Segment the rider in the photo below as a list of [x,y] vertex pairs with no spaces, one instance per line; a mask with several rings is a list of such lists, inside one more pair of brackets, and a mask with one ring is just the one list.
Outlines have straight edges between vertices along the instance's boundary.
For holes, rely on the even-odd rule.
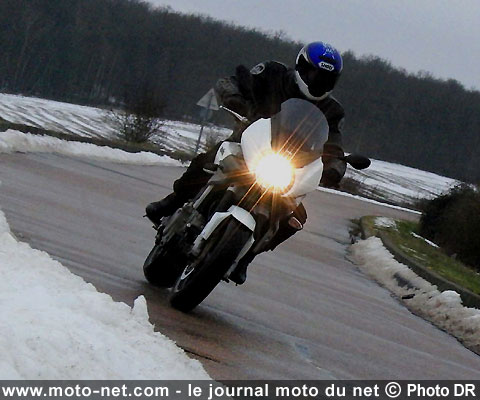
[[[303,47],[298,54],[294,70],[277,61],[269,61],[258,64],[249,70],[243,65],[237,66],[235,76],[219,79],[215,86],[216,96],[221,104],[247,118],[251,123],[261,118],[268,118],[279,112],[282,103],[290,98],[306,99],[316,105],[325,115],[329,125],[329,137],[324,146],[325,154],[322,158],[324,169],[320,184],[330,187],[337,187],[346,170],[346,164],[336,157],[345,155],[342,148],[341,129],[344,117],[343,107],[330,94],[340,76],[343,66],[343,61],[338,51],[330,45],[322,42],[313,42]],[[157,225],[161,218],[172,214],[187,201],[195,196],[211,176],[203,170],[206,163],[213,163],[221,142],[210,150],[195,157],[186,171],[173,185],[174,192],[162,200],[151,203],[146,207],[146,216]],[[272,249],[292,235],[298,230],[298,224],[288,223],[288,219],[281,226]],[[244,257],[245,262],[237,269],[231,279],[240,285],[246,280],[246,268],[255,255]],[[244,123],[238,122],[228,141],[240,142],[241,133],[248,127]],[[301,204],[292,215],[302,227],[307,217],[305,209]]]

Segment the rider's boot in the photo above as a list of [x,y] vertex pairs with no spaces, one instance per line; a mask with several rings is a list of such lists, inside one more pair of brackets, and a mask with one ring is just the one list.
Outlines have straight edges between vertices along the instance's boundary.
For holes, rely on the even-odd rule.
[[[274,250],[278,245],[286,240],[302,229],[303,229],[303,224],[306,220],[306,212],[302,204],[295,211],[295,212],[281,221],[278,232],[272,239],[268,250]],[[228,278],[239,285],[243,284],[246,280],[247,276],[247,266],[251,263],[255,256],[254,252],[249,251],[240,261],[236,268]]]
[[161,218],[171,215],[186,202],[181,198],[174,192],[167,196],[163,199],[159,201],[148,204],[146,208],[146,215],[155,225],[159,225]]
[[239,285],[243,284],[246,280],[247,276],[247,268],[250,263],[251,263],[255,256],[252,252],[248,252],[240,261],[236,268],[235,269],[231,274],[229,278],[231,280],[237,284]]

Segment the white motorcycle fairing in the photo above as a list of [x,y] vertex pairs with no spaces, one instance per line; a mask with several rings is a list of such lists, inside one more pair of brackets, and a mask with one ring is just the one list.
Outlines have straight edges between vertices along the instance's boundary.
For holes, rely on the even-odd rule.
[[[271,125],[270,119],[262,119],[255,122],[251,125],[242,133],[241,144],[244,159],[252,174],[258,162],[261,157],[273,152],[272,146]],[[319,158],[301,168],[294,169],[294,181],[292,187],[281,197],[291,197],[295,198],[303,196],[310,192],[315,190],[318,186],[323,172],[323,163],[320,157]]]

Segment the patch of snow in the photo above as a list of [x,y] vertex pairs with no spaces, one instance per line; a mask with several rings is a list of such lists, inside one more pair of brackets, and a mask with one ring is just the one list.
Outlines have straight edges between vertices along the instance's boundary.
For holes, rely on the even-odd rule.
[[32,249],[28,244],[17,241],[11,233],[4,215],[0,210],[0,302],[2,309],[0,316],[0,380],[20,379],[85,380],[103,379],[122,380],[144,379],[155,380],[186,379],[210,379],[200,363],[187,357],[183,350],[176,346],[174,342],[154,330],[148,319],[147,305],[143,295],[136,299],[133,309],[123,303],[114,302],[110,296],[100,293],[91,285],[71,273],[62,265],[44,252]]
[[27,152],[53,153],[71,156],[83,157],[103,161],[107,161],[126,164],[149,165],[161,165],[182,166],[180,162],[167,156],[162,156],[149,152],[130,153],[119,149],[87,143],[68,141],[48,136],[43,136],[24,133],[12,130],[8,130],[0,135],[0,153]]
[[439,248],[439,246],[433,242],[413,232],[410,233],[415,237],[424,241],[428,244],[434,247]]
[[396,228],[396,223],[392,218],[384,217],[376,217],[374,221],[375,226],[387,228]]
[[[383,245],[380,239],[376,237],[372,237],[366,240],[361,240],[351,246],[350,251],[350,257],[359,267],[363,271],[372,277],[400,298],[408,296],[404,301],[407,307],[417,314],[423,317],[462,341],[466,346],[480,353],[480,309],[463,307],[459,293],[452,291],[440,292],[436,287],[414,273],[411,269],[395,260],[393,256]],[[400,277],[402,281],[408,281],[414,287],[401,287],[396,277]]]

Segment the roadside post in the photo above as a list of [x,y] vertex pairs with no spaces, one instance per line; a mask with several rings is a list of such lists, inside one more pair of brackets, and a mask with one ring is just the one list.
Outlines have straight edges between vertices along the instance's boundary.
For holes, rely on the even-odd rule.
[[201,113],[202,117],[201,127],[198,138],[196,143],[195,152],[197,156],[204,128],[213,111],[219,110],[218,104],[213,87],[196,103],[199,106],[204,108]]

